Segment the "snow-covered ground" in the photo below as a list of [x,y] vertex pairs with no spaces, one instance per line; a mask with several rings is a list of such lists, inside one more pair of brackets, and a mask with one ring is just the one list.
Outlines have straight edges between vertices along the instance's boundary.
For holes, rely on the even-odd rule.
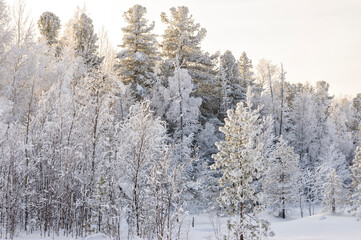
[[356,218],[348,215],[330,215],[319,214],[312,216],[294,220],[284,221],[277,221],[272,223],[272,229],[277,235],[272,239],[279,240],[325,240],[361,240],[361,222],[356,220]]
[[[312,216],[301,218],[287,219],[285,220],[272,217],[267,217],[271,223],[271,230],[275,233],[275,237],[270,237],[270,240],[361,240],[361,221],[357,221],[356,218],[350,215],[341,215],[317,214]],[[208,239],[215,239],[214,229],[211,224],[209,217],[203,216],[199,216],[195,218],[196,222],[195,228],[190,230],[189,239],[195,240]],[[224,226],[223,227],[223,233],[226,233]],[[222,218],[221,222],[225,222],[226,220]]]
[[[270,217],[268,217],[271,223],[272,230],[276,235],[269,240],[361,240],[361,221],[357,221],[356,218],[346,214],[342,215],[318,214],[311,216],[302,218],[286,219],[286,220]],[[184,232],[183,239],[196,240],[208,239],[212,240],[215,239],[215,231],[220,230],[222,234],[226,234],[225,225],[227,218],[221,218],[211,217],[208,215],[198,215],[193,217],[195,218],[195,228],[191,227],[192,216],[189,216],[184,222],[183,228]],[[65,237],[42,237],[37,234],[28,235],[20,234],[14,239],[19,240],[41,240],[65,240],[70,239]],[[98,234],[85,239],[88,240],[103,240],[108,239],[103,235]]]

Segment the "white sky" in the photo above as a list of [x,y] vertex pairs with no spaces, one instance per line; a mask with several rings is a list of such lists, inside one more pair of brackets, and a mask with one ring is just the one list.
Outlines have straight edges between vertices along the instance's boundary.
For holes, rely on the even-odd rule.
[[[73,14],[77,6],[82,6],[86,4],[87,12],[93,20],[96,31],[104,25],[113,44],[117,45],[121,43],[121,29],[125,24],[122,17],[123,13],[135,4],[140,4],[146,7],[148,11],[146,18],[156,23],[155,33],[161,35],[165,27],[160,20],[160,12],[169,13],[169,7],[184,5],[188,7],[196,22],[207,29],[207,36],[202,44],[203,50],[211,52],[231,50],[237,59],[244,50],[253,61],[255,66],[261,58],[271,59],[273,63],[278,64],[282,62],[287,73],[287,80],[293,83],[307,81],[314,83],[320,80],[324,80],[330,83],[330,92],[336,95],[345,94],[354,95],[361,92],[361,0],[183,0],[143,0],[139,1],[133,0],[27,0],[26,5],[35,22],[43,11],[51,11],[60,17],[63,26]],[[6,0],[12,5],[15,0]]]

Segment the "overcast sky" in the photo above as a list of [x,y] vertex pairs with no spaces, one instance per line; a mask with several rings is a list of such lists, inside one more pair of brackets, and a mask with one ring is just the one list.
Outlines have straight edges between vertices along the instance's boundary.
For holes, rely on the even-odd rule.
[[[96,30],[100,30],[103,25],[109,33],[110,39],[115,46],[121,43],[121,27],[125,25],[122,15],[125,11],[137,3],[146,7],[148,11],[146,18],[156,23],[155,33],[162,34],[165,26],[160,22],[160,12],[168,13],[170,7],[183,5],[188,7],[196,22],[207,29],[207,36],[202,44],[203,50],[211,52],[231,50],[237,59],[244,50],[253,61],[254,65],[262,58],[271,59],[273,63],[278,64],[282,62],[287,73],[287,80],[294,83],[307,81],[313,83],[320,80],[324,80],[331,84],[330,92],[336,95],[347,94],[352,96],[361,92],[361,0],[189,0],[185,1],[173,0],[101,0],[26,0],[27,7],[36,22],[42,12],[50,11],[61,17],[63,26],[73,14],[77,5],[82,6],[86,4],[87,12],[93,20]],[[8,0],[12,5],[14,0]]]

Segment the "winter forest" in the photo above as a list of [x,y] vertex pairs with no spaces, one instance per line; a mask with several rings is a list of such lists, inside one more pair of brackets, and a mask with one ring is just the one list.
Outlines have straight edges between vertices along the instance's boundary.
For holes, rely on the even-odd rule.
[[111,46],[105,30],[96,34],[92,20],[84,9],[72,9],[74,17],[63,23],[53,12],[44,12],[32,23],[27,17],[23,1],[15,6],[13,12],[4,0],[0,0],[0,239],[12,239],[23,233],[27,236],[36,233],[43,237],[49,236],[84,239],[89,236],[105,236],[110,239],[198,239],[187,236],[186,219],[203,214],[213,215],[211,239],[276,239],[278,233],[272,229],[269,219],[288,219],[291,215],[301,219],[321,213],[349,214],[356,223],[361,217],[361,93],[354,97],[336,98],[329,93],[329,84],[324,81],[294,84],[289,82],[283,64],[264,59],[254,64],[244,51],[241,56],[234,56],[231,51],[209,53],[202,50],[202,42],[207,32],[185,6],[175,7],[160,15],[166,31],[158,37],[154,32],[154,23],[148,20],[146,8],[136,4],[122,15],[127,24],[121,28],[123,38],[117,42],[118,50]]

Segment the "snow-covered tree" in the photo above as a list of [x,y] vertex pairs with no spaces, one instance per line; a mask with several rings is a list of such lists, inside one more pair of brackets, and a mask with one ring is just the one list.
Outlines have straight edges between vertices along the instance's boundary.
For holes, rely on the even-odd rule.
[[338,176],[340,176],[343,181],[347,179],[349,175],[348,166],[345,155],[339,150],[335,144],[331,144],[331,145],[326,148],[325,147],[325,152],[323,154],[319,156],[320,160],[319,173],[323,178],[327,175],[328,175],[331,169],[331,168],[335,170]]
[[197,72],[197,67],[201,67],[207,63],[201,61],[203,57],[200,44],[206,35],[206,30],[198,24],[194,23],[194,20],[187,7],[183,6],[176,8],[170,8],[171,18],[167,17],[165,13],[161,14],[162,23],[166,23],[167,27],[163,35],[162,48],[162,54],[167,60],[178,59],[181,68],[185,68],[191,73],[192,78],[199,79],[200,69]]
[[352,106],[354,110],[354,117],[352,125],[352,128],[353,140],[356,146],[360,146],[361,144],[361,93],[358,93],[352,100]]
[[213,70],[214,66],[214,62],[218,55],[212,55],[205,53],[201,50],[201,42],[206,35],[206,30],[201,27],[199,23],[195,23],[193,17],[189,13],[189,9],[184,6],[170,8],[170,18],[164,13],[161,14],[162,22],[166,24],[166,27],[161,44],[162,48],[162,55],[168,63],[166,63],[170,69],[169,74],[174,73],[175,64],[176,65],[183,69],[187,69],[192,78],[192,82],[195,87],[194,95],[203,99],[201,110],[202,115],[207,116],[216,115],[214,114],[219,108],[219,99],[214,97],[217,91],[216,85],[214,80],[215,74]]
[[[330,148],[334,147],[330,133],[329,114],[329,110],[331,102],[331,98],[328,93],[328,84],[325,82],[318,82],[315,89],[308,84],[303,85],[299,84],[295,86],[294,92],[289,99],[285,99],[290,109],[288,116],[286,120],[287,125],[285,137],[294,148],[296,153],[300,154],[300,166],[302,170],[304,195],[306,201],[308,205],[308,209],[310,216],[314,211],[314,206],[322,201],[322,189],[325,178],[331,167],[336,167],[333,162],[343,162],[346,156],[337,156],[339,151],[337,148],[330,151]],[[337,172],[339,167],[342,163],[337,165]],[[344,169],[348,166],[344,165]]]
[[99,38],[98,42],[99,46],[99,54],[100,56],[104,56],[104,59],[102,63],[102,69],[106,72],[114,72],[114,66],[116,63],[116,51],[109,39],[108,33],[105,29],[105,27],[102,27],[101,31],[99,34]]
[[154,235],[159,239],[171,239],[179,237],[177,231],[182,225],[182,219],[185,215],[185,208],[188,202],[182,201],[185,188],[182,187],[184,179],[183,177],[186,166],[190,164],[189,162],[180,163],[173,155],[174,144],[168,144],[163,146],[158,160],[149,167],[150,171],[147,177],[148,182],[147,191],[146,209],[147,221],[145,224],[151,229],[150,233]]
[[235,216],[237,220],[231,225],[236,239],[255,239],[266,233],[261,231],[268,228],[267,224],[257,216],[263,206],[261,201],[260,194],[256,189],[254,182],[255,179],[259,179],[263,171],[262,157],[260,153],[262,145],[258,141],[258,137],[261,133],[262,125],[260,121],[259,110],[252,111],[250,107],[245,107],[241,101],[237,106],[235,110],[228,110],[224,127],[220,127],[220,131],[225,134],[225,140],[216,143],[219,152],[213,155],[215,162],[212,168],[215,169],[219,168],[223,170],[223,174],[219,181],[221,186],[224,187],[218,199],[219,203],[224,206],[229,214]]
[[256,79],[255,81],[261,88],[265,89],[269,87],[269,79],[275,79],[278,71],[278,67],[271,62],[271,60],[261,59],[257,65],[256,68]]
[[299,162],[299,155],[294,153],[293,147],[288,146],[288,142],[281,136],[272,153],[272,158],[267,163],[267,167],[263,181],[263,187],[268,208],[274,213],[280,217],[285,218],[289,209],[295,206],[299,199],[299,191],[300,187],[298,183],[300,175],[300,170],[298,166]]
[[135,5],[122,15],[128,25],[122,28],[123,34],[123,41],[121,45],[122,51],[117,54],[118,63],[115,66],[120,77],[123,83],[127,85],[130,84],[137,97],[138,100],[145,98],[154,84],[155,80],[155,70],[156,62],[158,59],[157,43],[155,35],[152,32],[154,28],[154,22],[148,25],[148,21],[144,16],[146,13],[146,8],[140,5]]
[[218,209],[219,205],[216,200],[220,192],[220,188],[218,180],[221,175],[221,171],[217,169],[217,170],[210,169],[210,165],[214,164],[214,160],[211,156],[217,153],[217,149],[214,143],[218,141],[223,137],[215,128],[221,124],[217,121],[212,120],[206,123],[197,136],[196,140],[199,145],[199,155],[200,161],[203,167],[200,180],[201,182],[200,187],[201,187],[203,203],[207,209]]
[[330,172],[327,176],[325,181],[323,193],[323,199],[322,203],[324,207],[323,210],[326,211],[331,211],[332,213],[336,213],[336,207],[340,211],[342,211],[342,209],[345,203],[345,192],[343,187],[341,178],[337,175],[336,170],[332,168]]
[[[169,78],[169,86],[163,92],[164,104],[167,106],[165,112],[165,117],[168,123],[168,128],[174,142],[173,155],[176,160],[181,163],[189,162],[195,156],[196,150],[194,147],[195,134],[197,133],[200,127],[198,121],[198,117],[200,113],[199,108],[202,102],[201,98],[191,96],[193,89],[193,85],[191,81],[191,77],[186,69],[175,68],[174,76]],[[200,167],[194,162],[186,167],[186,172],[184,177],[189,180],[184,180],[185,187],[188,190],[184,192],[184,196],[190,200],[195,198],[196,192],[194,188],[198,177],[197,176]]]
[[167,106],[166,114],[166,118],[169,122],[171,131],[173,134],[174,139],[179,139],[182,141],[196,132],[199,128],[198,123],[199,108],[201,104],[201,99],[196,97],[192,97],[191,94],[193,91],[193,86],[191,81],[191,77],[187,70],[177,68],[174,74],[174,76],[169,79],[169,87],[163,93]]
[[37,22],[40,33],[44,36],[47,41],[48,44],[51,45],[58,42],[57,38],[59,33],[59,30],[61,26],[59,17],[54,14],[55,13],[49,12],[48,11],[41,14],[39,21]]
[[131,213],[130,218],[134,224],[135,234],[142,237],[144,228],[147,224],[145,215],[146,211],[146,205],[147,200],[146,189],[148,182],[147,177],[150,173],[151,168],[160,158],[162,147],[165,143],[166,139],[166,130],[164,122],[159,119],[154,117],[153,113],[150,109],[150,105],[149,101],[145,101],[136,104],[131,107],[129,115],[124,122],[119,125],[119,132],[117,133],[118,143],[117,158],[119,161],[119,183],[127,193],[130,199]]
[[84,13],[82,13],[79,18],[75,22],[73,26],[73,30],[74,48],[78,56],[82,57],[85,64],[88,68],[96,68],[100,65],[103,60],[103,57],[99,57],[97,53],[98,51],[97,41],[98,39],[97,34],[94,33],[94,27],[91,19]]
[[352,185],[352,193],[350,201],[351,203],[353,213],[354,212],[358,219],[361,219],[361,147],[357,146],[355,153],[355,156],[353,160],[353,164],[350,168],[351,172]]
[[311,147],[315,138],[315,120],[313,112],[315,107],[314,104],[312,91],[310,91],[310,86],[304,86],[298,90],[292,102],[292,106],[290,112],[291,128],[286,136],[291,146],[293,146],[295,151],[300,157],[300,168],[305,169],[311,165],[310,153]]
[[227,110],[235,107],[236,103],[245,98],[244,93],[246,91],[242,91],[242,87],[240,83],[240,73],[237,62],[233,55],[231,51],[227,51],[222,55],[220,57],[220,64],[217,76],[218,80],[220,83],[221,94],[220,112],[224,118]]
[[[23,44],[28,44],[34,40],[34,27],[33,23],[30,18],[28,13],[26,10],[26,2],[23,0],[16,1],[16,2],[12,12],[12,16],[15,30],[15,37],[16,45],[21,48]],[[8,24],[4,25],[7,26]]]
[[252,60],[248,58],[247,54],[244,52],[243,51],[238,62],[240,74],[241,84],[240,84],[244,92],[247,91],[248,87],[254,85],[255,78],[254,73],[252,70],[253,66],[252,64]]
[[[13,36],[9,22],[10,22],[10,20],[8,12],[8,8],[4,0],[1,0],[0,3],[0,43],[1,41],[0,48],[0,62],[4,61],[2,60],[4,52],[9,46],[10,41],[11,41]],[[4,66],[2,64],[0,68]]]
[[333,99],[329,109],[330,114],[328,118],[328,124],[330,129],[329,133],[330,137],[334,143],[336,148],[340,150],[344,155],[348,161],[347,161],[349,165],[352,160],[353,151],[354,151],[352,131],[352,124],[354,120],[355,114],[355,110],[352,106],[351,102],[346,98],[341,98],[339,99]]
[[[339,182],[349,183],[349,173],[347,167],[351,165],[350,201],[353,212],[361,219],[361,150],[352,151],[361,144],[361,94],[352,99],[331,99],[326,82],[318,82],[314,88],[308,84],[291,84],[286,81],[284,70],[266,60],[261,60],[254,78],[252,71],[252,63],[244,52],[237,62],[231,52],[211,55],[202,51],[201,44],[207,32],[197,24],[186,7],[172,8],[168,16],[162,14],[165,29],[161,46],[163,60],[158,57],[156,37],[153,33],[154,24],[145,19],[146,9],[138,4],[123,14],[127,24],[122,28],[124,35],[118,60],[103,28],[99,42],[93,24],[85,9],[79,9],[66,25],[60,40],[60,19],[52,13],[44,11],[38,22],[41,38],[36,38],[32,23],[26,13],[25,0],[18,0],[10,19],[5,0],[0,1],[0,238],[14,238],[18,233],[39,231],[43,237],[65,233],[65,237],[86,238],[88,234],[101,233],[115,239],[139,238],[146,239],[180,239],[182,220],[187,212],[221,209],[216,201],[217,197],[234,221],[229,228],[237,239],[258,239],[268,225],[256,215],[264,208],[264,200],[271,200],[269,207],[284,216],[296,200],[297,190],[301,193],[298,199],[301,209],[307,204],[311,215],[315,207],[322,202],[322,189],[326,187],[324,202],[332,209],[333,195],[333,183],[327,175],[333,168]],[[301,178],[297,181],[297,155],[300,155]],[[225,126],[218,131],[221,121],[229,108]],[[282,136],[278,143],[275,136]],[[355,154],[354,164],[350,162]],[[115,71],[116,60],[119,64]]]
[[325,149],[325,147],[330,145],[330,140],[329,136],[330,130],[327,123],[328,118],[330,111],[331,100],[333,97],[329,95],[328,91],[329,89],[329,84],[323,81],[316,82],[316,85],[314,99],[315,109],[314,107],[315,125],[315,140],[311,147],[310,156],[314,164],[319,161],[319,157]]

